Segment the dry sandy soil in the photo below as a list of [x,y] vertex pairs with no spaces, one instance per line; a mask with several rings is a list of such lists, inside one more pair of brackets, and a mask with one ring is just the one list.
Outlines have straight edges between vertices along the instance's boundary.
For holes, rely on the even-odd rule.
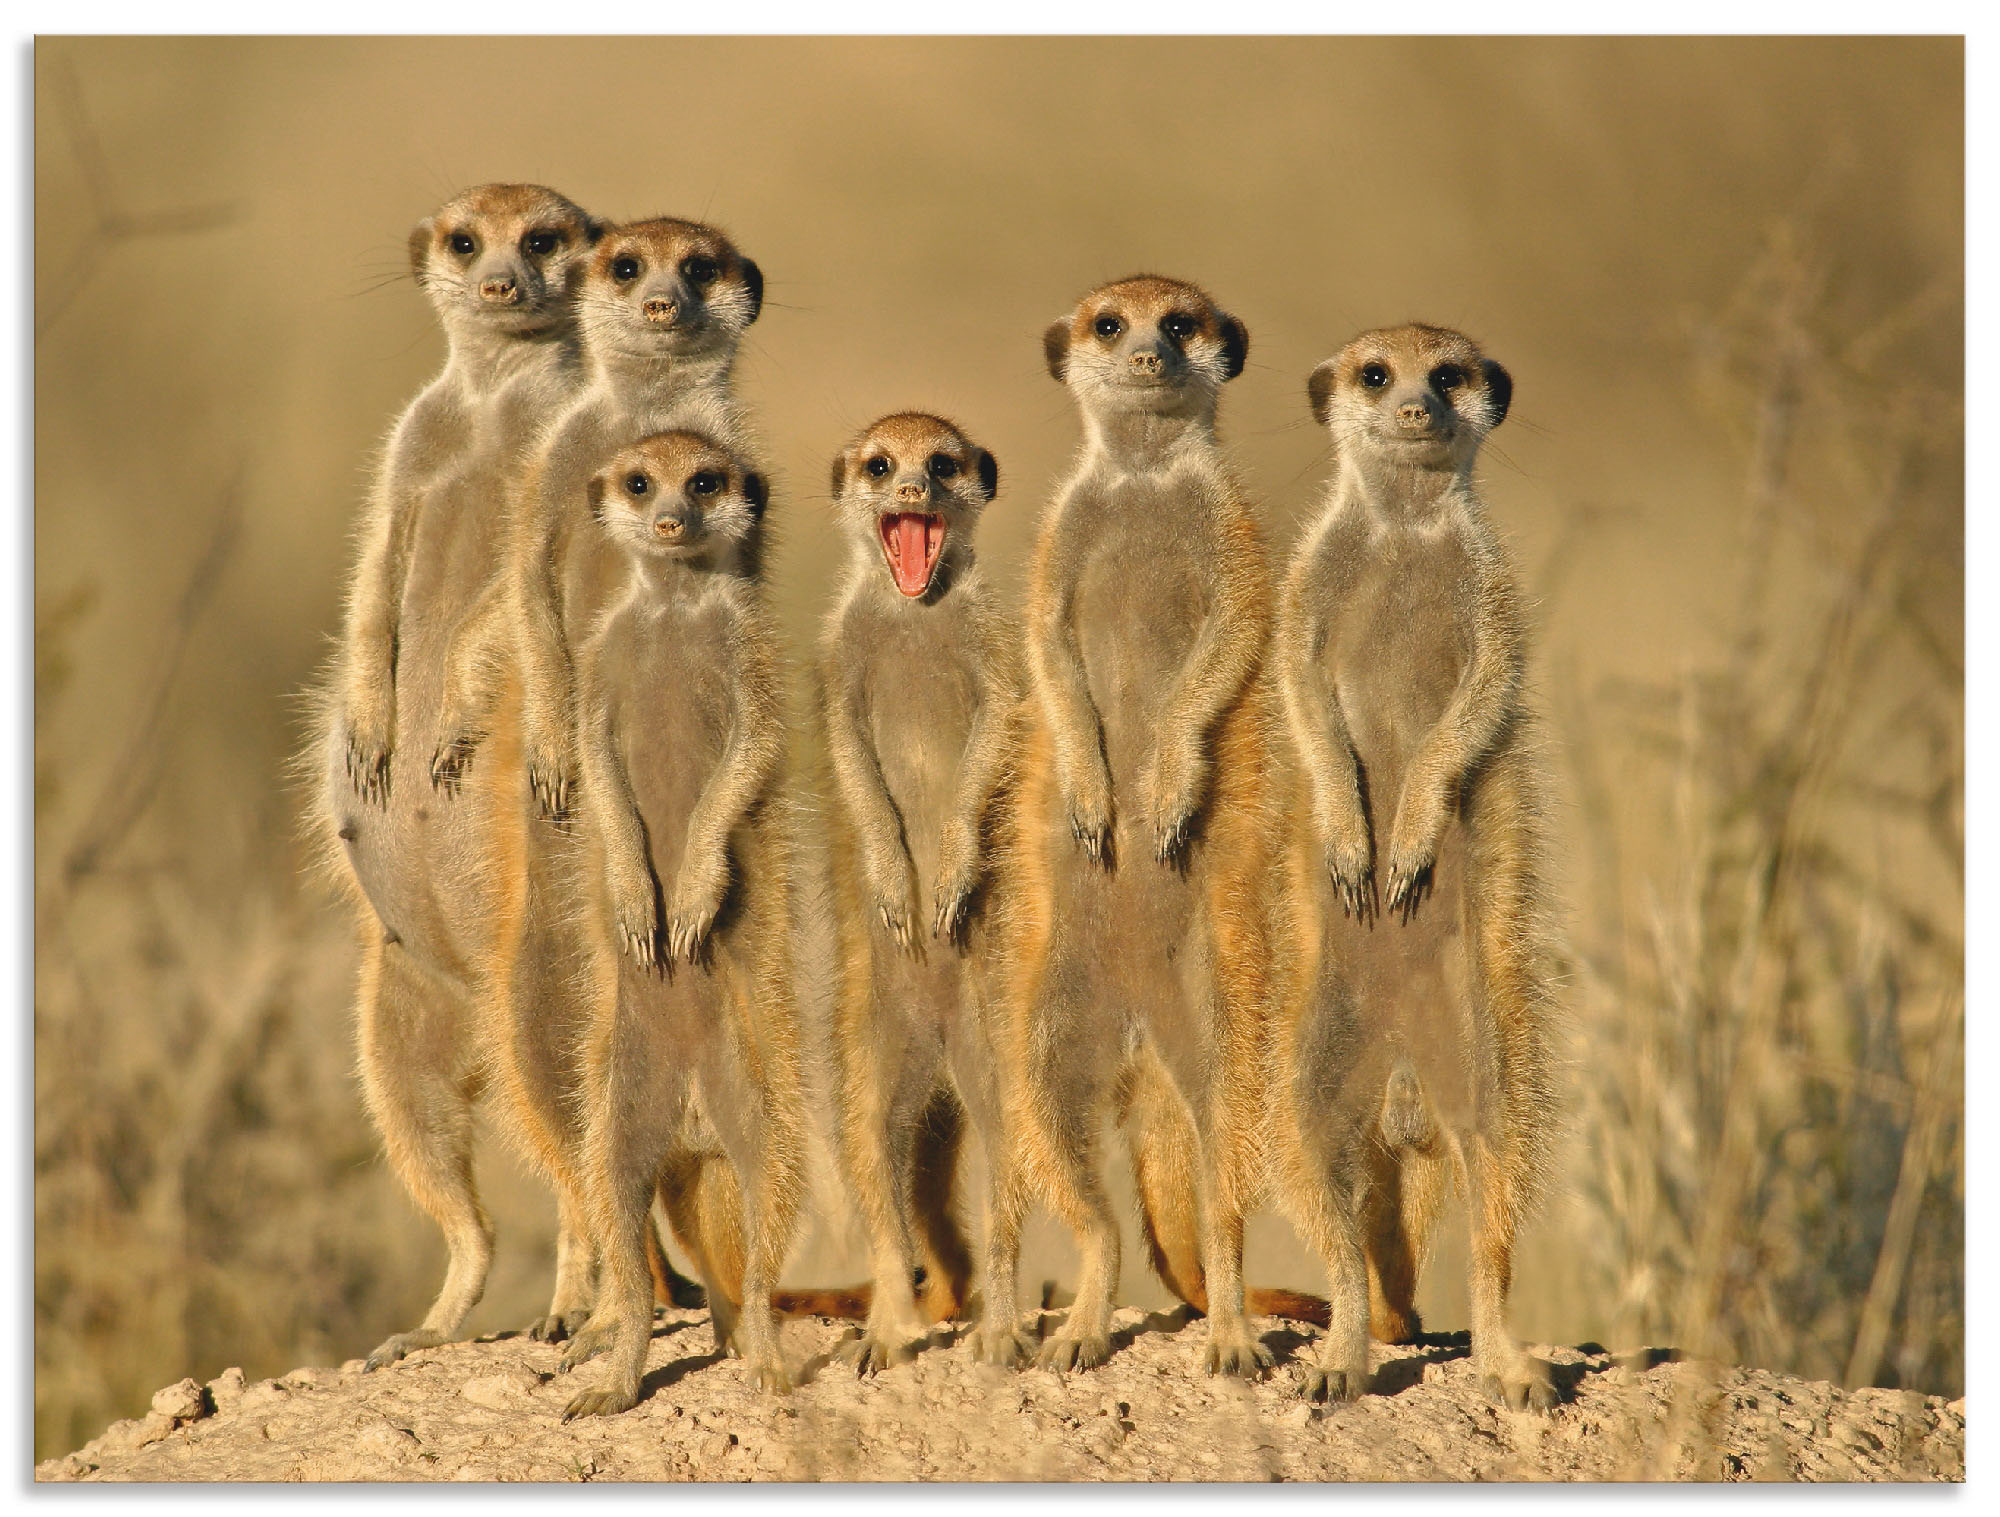
[[1566,1401],[1548,1418],[1496,1409],[1479,1393],[1463,1334],[1434,1336],[1413,1347],[1376,1347],[1375,1393],[1330,1410],[1297,1398],[1303,1336],[1275,1319],[1260,1323],[1280,1365],[1262,1384],[1214,1381],[1195,1369],[1203,1328],[1183,1314],[1119,1313],[1111,1362],[1081,1376],[1005,1372],[975,1363],[945,1329],[914,1363],[860,1382],[830,1354],[848,1330],[819,1320],[786,1324],[786,1351],[806,1382],[786,1399],[758,1394],[735,1362],[715,1357],[705,1312],[660,1313],[641,1404],[623,1417],[561,1422],[566,1401],[598,1368],[557,1375],[560,1350],[514,1334],[442,1347],[366,1376],[357,1361],[248,1385],[235,1369],[203,1387],[190,1379],[157,1393],[149,1417],[119,1423],[77,1452],[38,1465],[37,1480],[1230,1480],[1478,1479],[1963,1480],[1964,1402],[1886,1390],[1847,1391],[1761,1371],[1706,1367],[1654,1350],[1612,1356],[1595,1345],[1535,1350],[1551,1361]]

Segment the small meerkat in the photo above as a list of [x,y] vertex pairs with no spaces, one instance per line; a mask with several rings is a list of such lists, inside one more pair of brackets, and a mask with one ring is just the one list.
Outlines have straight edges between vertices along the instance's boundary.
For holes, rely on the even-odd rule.
[[1277,997],[1272,1138],[1275,1170],[1303,1232],[1329,1265],[1330,1325],[1305,1391],[1316,1399],[1353,1397],[1367,1381],[1367,1333],[1402,1342],[1418,1332],[1413,1294],[1443,1191],[1454,1177],[1469,1190],[1472,1355],[1487,1392],[1511,1406],[1546,1410],[1556,1399],[1548,1370],[1513,1340],[1504,1319],[1516,1225],[1544,1183],[1555,1120],[1555,945],[1547,914],[1542,785],[1523,687],[1525,633],[1518,589],[1470,475],[1482,440],[1509,412],[1510,375],[1457,331],[1411,325],[1361,334],[1310,376],[1313,413],[1331,431],[1338,465],[1325,510],[1304,535],[1286,578],[1274,658],[1301,777],[1278,917],[1285,980]]
[[1097,1173],[1100,1117],[1112,1109],[1125,1128],[1156,1266],[1175,1262],[1158,1229],[1197,1240],[1177,1261],[1190,1277],[1168,1282],[1208,1314],[1207,1369],[1254,1376],[1273,1359],[1249,1331],[1241,1273],[1243,1211],[1257,1193],[1265,980],[1260,888],[1273,847],[1268,790],[1273,734],[1258,673],[1272,615],[1262,532],[1221,451],[1214,424],[1220,387],[1244,367],[1247,331],[1196,285],[1141,275],[1095,289],[1044,335],[1049,372],[1068,386],[1083,418],[1084,447],[1043,518],[1033,565],[1027,631],[1033,712],[1020,760],[1019,805],[1002,872],[1012,897],[1010,1068],[1017,1070],[1023,1162],[1079,1238],[1082,1260],[1075,1306],[1040,1358],[1057,1369],[1103,1362],[1120,1253],[1119,1228]]
[[992,815],[1019,720],[1020,683],[1006,621],[975,561],[974,529],[998,488],[997,461],[950,422],[926,413],[899,413],[876,420],[845,447],[831,466],[831,496],[852,550],[838,599],[826,619],[819,646],[819,709],[831,774],[829,834],[839,965],[832,1040],[841,1151],[874,1251],[872,1310],[863,1333],[841,1352],[863,1374],[907,1360],[923,1330],[912,1285],[914,1265],[924,1266],[923,1320],[955,1318],[968,1300],[973,1260],[952,1210],[960,1123],[967,1114],[987,1156],[987,1264],[975,1353],[1010,1366],[1025,1357],[1014,1278],[1020,1207],[985,1002],[990,930],[984,909]]
[[[574,1397],[564,1417],[622,1412],[635,1404],[651,1333],[652,1286],[644,1257],[649,1208],[657,1187],[678,1231],[690,1213],[708,1206],[689,1241],[708,1292],[718,1350],[739,1352],[767,1390],[788,1390],[771,1299],[805,1188],[806,1104],[791,975],[791,817],[776,803],[786,735],[778,641],[764,606],[757,568],[766,487],[737,452],[695,432],[660,433],[618,451],[582,491],[603,535],[623,552],[630,566],[625,595],[606,611],[578,655],[583,828],[597,865],[594,897],[605,931],[618,943],[617,993],[601,1000],[588,1031],[579,1104],[586,1114],[585,1182],[601,1257],[598,1303],[563,1361],[566,1369],[609,1349],[601,1384]],[[704,1156],[720,1148],[740,1196],[740,1264],[735,1280],[713,1258],[722,1234],[739,1226],[729,1206],[712,1206],[699,1180]]]
[[650,434],[689,424],[739,447],[746,429],[730,389],[736,345],[761,308],[763,275],[720,231],[691,221],[663,218],[604,228],[577,282],[576,306],[585,373],[566,410],[551,423],[512,492],[501,567],[461,627],[450,653],[444,716],[431,767],[433,784],[448,795],[470,783],[488,798],[479,866],[511,888],[514,907],[497,930],[487,1013],[491,1070],[510,1134],[557,1189],[561,1222],[557,1280],[549,1311],[530,1331],[550,1341],[572,1333],[588,1313],[596,1255],[585,1226],[580,1163],[581,1117],[573,1099],[581,1045],[597,998],[606,995],[615,966],[587,928],[589,871],[583,841],[567,823],[574,777],[573,643],[586,635],[627,572],[624,556],[588,515],[585,486],[614,452]]
[[399,1180],[445,1232],[450,1258],[444,1286],[418,1329],[389,1338],[368,1357],[370,1368],[451,1338],[482,1291],[493,1241],[472,1174],[470,1107],[485,1077],[478,1018],[493,922],[507,911],[507,888],[473,862],[483,814],[476,800],[433,796],[423,774],[441,725],[449,639],[493,572],[507,484],[520,470],[537,433],[575,391],[580,373],[572,285],[599,232],[589,215],[564,197],[539,186],[501,184],[466,190],[417,225],[408,239],[412,270],[448,336],[446,365],[403,414],[391,436],[367,511],[335,674],[320,714],[312,826],[357,908],[363,952],[357,1013],[360,1071],[366,1103]]

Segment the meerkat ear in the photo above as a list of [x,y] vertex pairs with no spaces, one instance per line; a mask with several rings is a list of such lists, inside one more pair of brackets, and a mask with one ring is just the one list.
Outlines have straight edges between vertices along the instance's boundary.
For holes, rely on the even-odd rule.
[[1329,423],[1332,397],[1337,375],[1337,361],[1330,358],[1316,367],[1309,376],[1307,390],[1312,412],[1317,422],[1324,427]]
[[751,299],[751,308],[748,320],[753,323],[761,313],[764,291],[764,279],[758,265],[751,259],[745,257],[740,259],[740,272]]
[[1069,321],[1061,320],[1050,325],[1045,331],[1043,338],[1045,361],[1050,375],[1059,383],[1064,382],[1069,341]]
[[587,486],[588,501],[593,516],[602,521],[602,508],[606,487],[605,476],[597,475],[590,479]]
[[1496,427],[1504,420],[1510,410],[1513,385],[1511,377],[1507,370],[1495,360],[1481,359],[1481,366],[1494,402],[1495,414],[1490,425]]
[[435,219],[427,217],[416,225],[409,235],[407,246],[412,275],[421,281],[435,231]]
[[979,479],[987,500],[991,501],[996,496],[999,474],[997,461],[990,451],[981,450],[978,456],[976,466]]
[[1221,326],[1226,367],[1225,380],[1233,379],[1241,374],[1246,363],[1249,341],[1247,329],[1236,317],[1224,315],[1221,320]]
[[750,506],[753,520],[761,521],[768,501],[767,487],[764,478],[756,472],[746,472],[743,482],[743,492],[746,500]]
[[846,472],[846,456],[844,452],[835,457],[832,463],[830,473],[830,490],[833,498],[837,500],[843,495]]

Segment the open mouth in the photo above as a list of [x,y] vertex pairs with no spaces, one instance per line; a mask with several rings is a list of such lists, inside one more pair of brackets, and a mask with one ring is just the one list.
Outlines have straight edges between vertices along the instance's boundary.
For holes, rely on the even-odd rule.
[[911,598],[921,597],[929,589],[941,552],[946,530],[943,517],[937,514],[907,512],[884,514],[878,520],[878,529],[888,566],[900,593]]

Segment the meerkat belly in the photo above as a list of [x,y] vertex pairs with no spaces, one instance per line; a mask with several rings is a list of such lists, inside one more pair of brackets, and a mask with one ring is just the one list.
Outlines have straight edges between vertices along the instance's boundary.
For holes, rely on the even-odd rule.
[[923,894],[938,870],[942,834],[950,818],[976,698],[975,674],[954,653],[917,628],[882,640],[873,651],[871,660],[869,734],[888,794],[901,817],[906,844]]
[[[1408,920],[1390,913],[1363,924],[1344,916],[1328,892],[1319,908],[1329,939],[1321,964],[1321,1000],[1330,1017],[1351,1019],[1351,1036],[1336,1042],[1347,1050],[1348,1076],[1370,1086],[1404,1068],[1416,1076],[1429,1107],[1447,1128],[1463,1132],[1477,1121],[1470,1052],[1476,1045],[1476,999],[1466,885],[1467,851],[1462,823],[1451,816],[1438,840],[1428,896]],[[1471,634],[1465,599],[1421,565],[1392,562],[1363,577],[1343,608],[1328,671],[1346,716],[1367,789],[1378,889],[1384,888],[1404,781],[1422,744],[1449,706],[1471,654]]]
[[498,564],[498,524],[503,485],[501,460],[486,458],[433,488],[418,511],[400,612],[396,672],[396,728],[388,797],[379,814],[365,809],[351,821],[356,834],[348,849],[357,875],[387,934],[435,971],[460,980],[469,978],[487,916],[488,882],[478,863],[481,837],[476,792],[446,795],[430,784],[429,765],[437,744],[447,653],[460,623]]

